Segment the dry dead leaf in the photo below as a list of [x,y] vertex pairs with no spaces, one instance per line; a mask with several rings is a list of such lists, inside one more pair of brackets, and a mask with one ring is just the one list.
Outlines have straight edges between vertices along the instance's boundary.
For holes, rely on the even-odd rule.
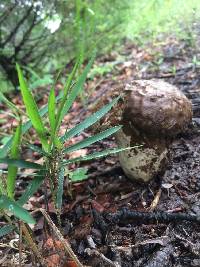
[[86,155],[88,151],[87,149],[81,149],[77,151],[75,151],[71,153],[70,154],[69,158],[72,159],[79,157],[82,157]]
[[47,267],[60,267],[60,256],[58,254],[55,254],[48,256],[48,258],[46,258]]

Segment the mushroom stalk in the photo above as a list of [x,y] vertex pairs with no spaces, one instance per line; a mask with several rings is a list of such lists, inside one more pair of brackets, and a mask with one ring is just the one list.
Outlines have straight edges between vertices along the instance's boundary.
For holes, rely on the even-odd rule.
[[[119,153],[119,158],[120,164],[123,169],[126,176],[133,180],[142,180],[143,182],[147,182],[158,174],[162,174],[168,161],[168,148],[167,144],[165,140],[160,140],[157,138],[149,140],[139,140],[138,144],[143,145],[129,150],[126,150]],[[138,143],[134,143],[132,139],[131,141],[132,136],[127,135],[122,129],[115,134],[116,141],[119,147],[130,147]]]

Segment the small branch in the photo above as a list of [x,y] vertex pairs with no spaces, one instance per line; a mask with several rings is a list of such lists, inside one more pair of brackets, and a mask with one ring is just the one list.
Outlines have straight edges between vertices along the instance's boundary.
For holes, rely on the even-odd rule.
[[19,266],[22,267],[22,226],[20,221],[19,224]]
[[57,237],[62,243],[66,252],[69,254],[74,261],[78,267],[83,267],[83,266],[78,259],[71,248],[70,244],[67,241],[62,235],[59,230],[53,222],[50,217],[44,209],[39,209],[39,210],[43,215],[47,221],[49,225],[52,229],[54,233]]
[[115,224],[122,223],[122,224],[129,223],[145,223],[158,222],[165,223],[182,221],[184,220],[193,222],[200,223],[200,215],[191,215],[184,213],[179,213],[173,214],[175,213],[159,212],[147,212],[131,211],[126,208],[124,208],[114,214],[110,213],[106,216],[108,220]]
[[148,210],[152,212],[153,211],[154,211],[157,206],[160,199],[161,193],[162,193],[162,189],[160,187],[156,194]]
[[3,23],[3,22],[5,18],[6,17],[10,15],[10,14],[14,9],[17,5],[16,2],[15,4],[7,9],[0,17],[0,24]]
[[26,240],[30,246],[35,255],[39,260],[42,265],[42,266],[46,266],[42,257],[42,256],[39,251],[29,232],[25,224],[23,223],[21,223],[21,225],[22,231],[24,235]]
[[15,47],[15,58],[17,55],[20,51],[23,45],[24,45],[32,31],[35,26],[35,22],[37,17],[35,13],[34,16],[34,17],[30,26],[26,32],[24,34],[22,39],[19,44]]
[[[32,22],[27,30],[24,34],[22,39],[19,44],[15,47],[15,57],[16,57],[18,53],[22,50],[22,48],[26,42],[27,43],[29,40],[29,38],[32,32],[33,28],[42,23],[47,17],[47,16],[44,18],[37,21],[37,15],[35,12],[33,17]],[[42,31],[42,33],[40,37],[40,41],[41,39],[46,31]],[[36,46],[34,43],[34,47]],[[46,36],[47,38],[47,35]]]

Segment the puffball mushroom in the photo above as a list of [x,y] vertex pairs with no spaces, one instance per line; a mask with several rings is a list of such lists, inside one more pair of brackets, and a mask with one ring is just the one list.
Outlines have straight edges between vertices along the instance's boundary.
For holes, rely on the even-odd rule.
[[136,145],[142,145],[142,146],[123,151],[119,153],[119,160],[122,168],[127,176],[133,180],[140,180],[146,182],[165,171],[167,165],[169,152],[169,146],[177,135],[185,130],[192,118],[192,108],[191,103],[183,93],[174,86],[166,82],[158,80],[136,80],[126,85],[126,86],[122,94],[122,103],[119,102],[113,109],[110,116],[106,120],[109,125],[118,124],[122,125],[122,129],[115,134],[116,141],[119,147],[132,147]]

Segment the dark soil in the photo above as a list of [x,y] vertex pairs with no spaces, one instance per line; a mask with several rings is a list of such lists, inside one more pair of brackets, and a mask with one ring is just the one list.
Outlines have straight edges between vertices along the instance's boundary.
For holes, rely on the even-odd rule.
[[[181,90],[191,99],[193,108],[193,120],[187,131],[177,137],[171,148],[171,160],[164,175],[159,177],[148,184],[135,183],[128,180],[121,169],[116,156],[110,156],[104,159],[79,164],[79,167],[88,167],[89,180],[75,184],[70,189],[66,184],[63,208],[61,218],[64,235],[70,242],[73,249],[80,261],[88,266],[157,267],[166,267],[171,266],[178,267],[185,266],[200,267],[200,144],[200,65],[194,61],[194,57],[199,58],[200,54],[196,46],[190,47],[186,41],[166,40],[166,45],[158,46],[151,46],[147,49],[141,49],[131,44],[126,44],[124,49],[118,54],[111,54],[106,57],[98,59],[97,64],[102,65],[112,61],[114,67],[112,71],[101,78],[97,76],[92,80],[88,80],[86,89],[88,93],[95,87],[89,99],[88,108],[85,108],[78,104],[74,106],[69,118],[70,124],[74,125],[92,112],[95,102],[101,97],[112,98],[124,85],[130,79],[146,79],[159,78],[177,86]],[[46,245],[46,236],[44,232],[44,221],[40,214],[36,214],[37,224],[34,229],[37,242],[43,249],[43,256],[48,259],[50,252],[44,249]],[[110,138],[90,147],[89,152],[100,150],[115,146],[114,140]],[[43,189],[31,201],[31,210],[44,206],[42,197]],[[0,266],[11,266],[11,259],[16,252],[15,248],[10,248],[8,257]],[[66,263],[67,255],[59,258],[59,266],[73,266]],[[50,216],[56,222],[55,212],[50,204]],[[127,219],[126,214],[131,211],[136,212],[134,217]],[[23,266],[32,266],[28,255]],[[1,259],[9,248],[2,246]],[[151,205],[157,195],[158,201],[151,211]],[[10,242],[6,236],[0,243]],[[21,189],[26,182],[20,180]],[[88,136],[89,132],[82,134],[82,137]],[[48,263],[47,266],[58,266]],[[121,211],[122,217],[118,216]],[[54,251],[53,254],[60,254]]]

